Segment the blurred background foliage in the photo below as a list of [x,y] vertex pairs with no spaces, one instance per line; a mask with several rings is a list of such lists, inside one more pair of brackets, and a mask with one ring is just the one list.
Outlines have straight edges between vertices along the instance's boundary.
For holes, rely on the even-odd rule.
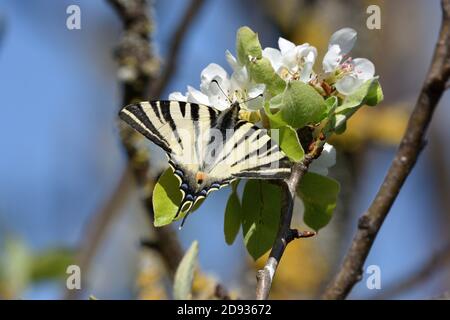
[[[121,37],[122,25],[107,1],[65,0],[56,2],[51,0],[11,1],[0,2],[0,86],[2,94],[2,124],[0,131],[0,298],[58,299],[71,296],[65,288],[65,267],[77,259],[89,227],[102,210],[113,211],[88,265],[82,271],[83,289],[76,297],[86,299],[92,294],[97,298],[172,299],[171,270],[153,243],[155,234],[152,224],[139,199],[142,192],[123,177],[126,160],[119,138],[116,115],[121,106],[122,88],[119,84],[117,65],[113,53]],[[376,108],[362,108],[350,121],[345,134],[335,137],[332,142],[338,150],[337,163],[330,174],[341,183],[340,200],[331,224],[314,238],[295,241],[288,248],[275,279],[271,297],[277,299],[313,298],[318,296],[337,268],[355,229],[357,218],[367,207],[377,190],[392,158],[428,66],[440,21],[439,1],[407,1],[255,0],[237,1],[205,0],[181,43],[177,67],[161,96],[152,98],[166,98],[171,91],[183,91],[187,85],[198,86],[201,69],[213,61],[226,67],[224,52],[227,48],[234,52],[235,33],[238,27],[247,25],[258,32],[263,46],[277,47],[277,37],[282,36],[297,43],[309,42],[324,54],[330,34],[342,27],[351,27],[359,32],[353,56],[364,56],[373,61],[385,94],[385,101]],[[450,212],[449,154],[450,132],[449,97],[448,92],[443,98],[433,121],[426,148],[385,223],[369,256],[366,266],[373,264],[380,266],[382,274],[382,290],[375,292],[365,286],[365,277],[355,288],[349,298],[427,298],[445,291],[450,286],[449,259],[431,268],[417,281],[399,291],[383,296],[391,288],[416,276],[449,240]],[[230,189],[226,188],[211,195],[177,235],[185,250],[193,240],[199,240],[199,265],[194,276],[193,298],[217,298],[217,283],[224,283],[231,298],[253,297],[256,270],[261,267],[266,256],[253,263],[243,247],[242,234],[232,246],[226,245],[223,234],[223,214]],[[153,2],[149,11],[154,25],[154,48],[163,66],[174,30],[183,16],[190,1],[171,0]],[[67,30],[66,25],[66,7],[75,3],[81,7],[82,30]],[[381,7],[382,30],[367,30],[366,25],[366,7],[375,3]],[[150,152],[152,176],[157,176],[166,165],[164,155],[144,142],[140,142]],[[299,228],[305,228],[297,214],[295,221]],[[117,185],[121,186],[119,200],[116,195]],[[439,254],[449,257],[450,253],[445,250]],[[142,239],[151,244],[143,247]]]

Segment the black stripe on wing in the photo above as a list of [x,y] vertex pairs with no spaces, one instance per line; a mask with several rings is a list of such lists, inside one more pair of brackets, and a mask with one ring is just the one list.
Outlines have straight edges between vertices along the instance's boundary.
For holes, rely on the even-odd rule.
[[[224,158],[229,156],[236,151],[240,144],[247,144],[246,153],[240,154],[237,160],[229,166],[232,171],[232,176],[238,178],[276,179],[283,179],[288,177],[290,173],[291,163],[284,153],[280,150],[276,143],[269,137],[266,130],[253,125],[244,127],[241,123],[237,123],[235,132],[241,130],[245,130],[244,135],[234,144],[233,148]],[[262,139],[267,140],[258,147],[254,146]],[[253,139],[249,140],[251,135],[254,135]]]
[[268,179],[285,179],[289,177],[291,172],[291,165],[290,161],[287,157],[281,158],[283,159],[278,160],[276,164],[273,162],[244,169],[239,172],[231,174],[233,177],[240,178],[245,178]]
[[[149,118],[146,113],[143,109],[141,104],[132,104],[125,107],[119,112],[119,117],[137,131],[153,142],[167,152],[172,154],[172,150],[169,146],[168,142],[159,132],[155,127],[153,123]],[[156,106],[152,106],[153,110],[157,110]],[[157,111],[154,113],[158,115]]]
[[[269,139],[268,141],[257,149],[254,150],[244,155],[239,159],[234,162],[231,166],[232,167],[233,167],[242,163],[243,162],[247,161],[247,160],[256,156],[261,155],[262,152],[266,152],[271,149],[272,144],[272,140]],[[258,130],[256,137],[252,140],[252,143],[254,143],[265,135],[264,131]],[[245,143],[246,138],[243,140],[245,141],[241,143]]]
[[157,145],[167,152],[172,153],[173,149],[170,145],[168,138],[163,136],[159,131],[162,126],[169,125],[172,133],[182,149],[183,149],[181,137],[179,135],[176,124],[180,119],[187,120],[191,120],[198,125],[197,121],[202,121],[202,119],[208,118],[212,124],[215,124],[221,112],[208,106],[178,101],[160,100],[162,101],[154,101],[138,103],[129,105],[123,108],[119,113],[120,118]]
[[[165,123],[169,124],[169,125],[174,136],[181,148],[183,149],[182,139],[179,135],[174,119],[172,115],[173,110],[170,107],[170,101],[160,101],[159,105],[160,105],[161,110],[164,120]],[[176,107],[180,108],[180,111],[184,119],[185,111],[185,107],[186,103],[184,102],[178,102]],[[151,103],[152,107],[153,107],[154,102]]]

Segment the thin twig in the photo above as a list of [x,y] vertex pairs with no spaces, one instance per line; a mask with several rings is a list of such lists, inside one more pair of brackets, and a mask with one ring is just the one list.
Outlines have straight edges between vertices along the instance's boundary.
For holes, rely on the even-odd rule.
[[435,109],[443,93],[450,74],[450,0],[442,0],[443,18],[439,37],[429,71],[420,93],[418,100],[409,120],[408,126],[392,164],[374,200],[368,209],[359,220],[358,229],[353,239],[349,250],[338,273],[326,289],[323,298],[328,299],[345,299],[355,284],[361,279],[363,266],[378,232],[381,226],[406,179],[415,164],[424,144],[424,136]]
[[165,67],[159,78],[159,80],[153,83],[150,89],[150,97],[155,98],[159,97],[168,84],[173,75],[176,71],[179,53],[185,38],[186,34],[202,7],[204,0],[192,0],[190,3],[178,25],[172,37],[169,46],[169,52],[165,61]]
[[[313,236],[315,233],[310,231],[300,232],[297,230],[291,228],[293,209],[297,186],[301,179],[307,171],[308,167],[316,156],[316,154],[307,154],[302,161],[293,165],[290,176],[285,182],[285,199],[281,214],[279,229],[268,259],[263,269],[259,270],[257,273],[256,299],[260,300],[264,300],[268,299],[274,276],[280,261],[288,244],[293,240],[297,238],[301,238]],[[314,148],[315,152],[320,153],[321,148]]]

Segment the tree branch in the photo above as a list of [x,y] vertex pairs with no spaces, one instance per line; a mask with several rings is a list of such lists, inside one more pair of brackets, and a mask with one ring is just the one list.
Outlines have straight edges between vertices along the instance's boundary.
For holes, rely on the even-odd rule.
[[[145,0],[108,0],[116,10],[124,25],[124,35],[115,53],[121,70],[129,70],[124,73],[134,77],[122,79],[124,88],[123,106],[135,101],[145,100],[150,83],[154,81],[156,72],[159,68],[159,63],[154,56],[151,49],[150,32],[153,27],[147,13],[148,8]],[[147,175],[150,164],[148,151],[138,142],[144,138],[130,127],[121,123],[121,136],[128,158],[129,165],[137,183],[144,193],[142,200],[151,221],[153,220],[153,211],[151,198],[155,179]],[[175,233],[168,225],[167,227],[155,228],[155,232],[159,243],[158,250],[167,266],[171,277],[175,274],[176,269],[183,256],[183,251]]]
[[[124,28],[123,34],[115,54],[119,67],[118,77],[123,82],[123,106],[137,100],[144,100],[150,83],[155,77],[155,73],[158,68],[159,63],[153,54],[151,49],[150,32],[152,28],[152,23],[147,15],[148,9],[146,0],[108,0],[122,21]],[[119,184],[102,210],[94,217],[87,230],[86,235],[77,258],[77,262],[86,274],[95,252],[105,233],[109,224],[116,215],[118,203],[122,201],[128,187],[132,180],[144,191],[143,202],[148,215],[153,219],[153,213],[151,201],[151,191],[155,182],[155,178],[147,176],[150,163],[148,151],[138,142],[144,138],[130,127],[120,124],[120,131],[122,142],[126,151],[128,163]],[[158,250],[169,271],[169,274],[173,276],[177,267],[183,256],[183,251],[173,230],[168,227],[154,229],[159,245]],[[66,295],[67,299],[76,299],[79,291],[71,290]]]
[[[115,53],[119,66],[118,76],[123,83],[123,105],[146,99],[147,91],[152,91],[155,85],[156,73],[159,68],[159,61],[154,57],[151,47],[150,35],[153,27],[148,15],[147,0],[108,0],[122,21],[124,28],[124,34]],[[132,179],[131,174],[139,187],[144,191],[143,204],[152,222],[154,217],[151,197],[156,178],[148,175],[150,162],[147,149],[141,147],[139,142],[143,137],[128,126],[121,125],[120,130],[122,141],[128,157],[128,164],[116,189],[104,209],[95,216],[87,231],[87,234],[78,256],[78,262],[83,271],[87,270],[98,246],[110,222],[117,212],[118,203],[122,201]],[[183,256],[183,251],[176,234],[170,226],[154,228],[156,240],[152,248],[159,252],[172,279]],[[193,0],[179,26],[171,45],[171,52],[168,65],[173,66],[165,70],[165,83],[158,82],[159,91],[163,90],[175,68],[174,65],[178,55],[177,53],[184,39],[188,27],[203,1]],[[217,284],[215,295],[221,299],[229,299],[229,294],[223,285]],[[73,293],[78,291],[73,290],[65,297],[71,299],[77,298]]]
[[[153,74],[158,66],[158,62],[153,55],[150,45],[150,32],[152,28],[152,23],[147,14],[147,5],[146,0],[106,0],[114,9],[123,23],[124,31],[117,49],[115,51],[115,56],[119,66],[118,76],[123,83],[123,103],[127,104],[136,99],[142,99],[145,95],[149,82],[154,78]],[[130,128],[121,125],[121,137],[126,150],[129,162],[115,190],[106,203],[103,209],[94,216],[89,224],[76,260],[82,271],[87,274],[93,257],[110,223],[117,213],[117,209],[127,191],[132,175],[140,185],[146,184],[146,176],[149,164],[148,157],[146,150],[138,148],[135,143],[140,137]],[[76,299],[81,291],[70,290],[65,295],[65,299]]]
[[274,276],[281,259],[288,244],[293,240],[299,238],[311,237],[316,233],[308,231],[301,232],[291,228],[291,224],[295,197],[298,184],[307,171],[309,166],[313,160],[319,156],[322,149],[321,144],[317,144],[311,153],[306,155],[302,161],[293,165],[290,176],[285,182],[284,191],[285,197],[283,207],[281,213],[280,224],[279,229],[268,259],[263,269],[259,270],[257,274],[256,300],[264,300],[268,299]]
[[438,41],[436,45],[432,62],[415,107],[410,117],[407,128],[390,168],[374,200],[368,209],[359,220],[358,229],[354,237],[349,250],[338,273],[327,288],[323,296],[324,299],[345,299],[353,287],[361,279],[363,266],[377,234],[382,224],[406,179],[415,164],[424,144],[424,136],[435,109],[445,89],[446,83],[450,75],[450,0],[442,0],[443,19]]
[[171,39],[169,50],[165,64],[164,70],[159,78],[160,79],[151,85],[150,92],[150,97],[159,98],[163,91],[167,86],[169,82],[176,70],[179,53],[181,47],[184,41],[187,32],[202,7],[204,0],[192,0],[179,23]]

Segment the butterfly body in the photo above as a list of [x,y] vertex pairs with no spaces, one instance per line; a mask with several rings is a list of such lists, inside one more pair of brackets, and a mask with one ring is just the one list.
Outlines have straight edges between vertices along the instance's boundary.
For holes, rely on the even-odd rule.
[[290,171],[289,162],[284,154],[271,139],[265,130],[257,127],[249,122],[239,119],[240,108],[238,103],[232,103],[228,109],[220,111],[206,105],[176,101],[151,101],[128,105],[120,111],[119,116],[126,122],[160,147],[167,153],[170,165],[179,181],[182,200],[178,212],[189,212],[195,203],[204,198],[211,192],[227,185],[237,178],[262,178],[269,179],[282,178],[288,175]]

